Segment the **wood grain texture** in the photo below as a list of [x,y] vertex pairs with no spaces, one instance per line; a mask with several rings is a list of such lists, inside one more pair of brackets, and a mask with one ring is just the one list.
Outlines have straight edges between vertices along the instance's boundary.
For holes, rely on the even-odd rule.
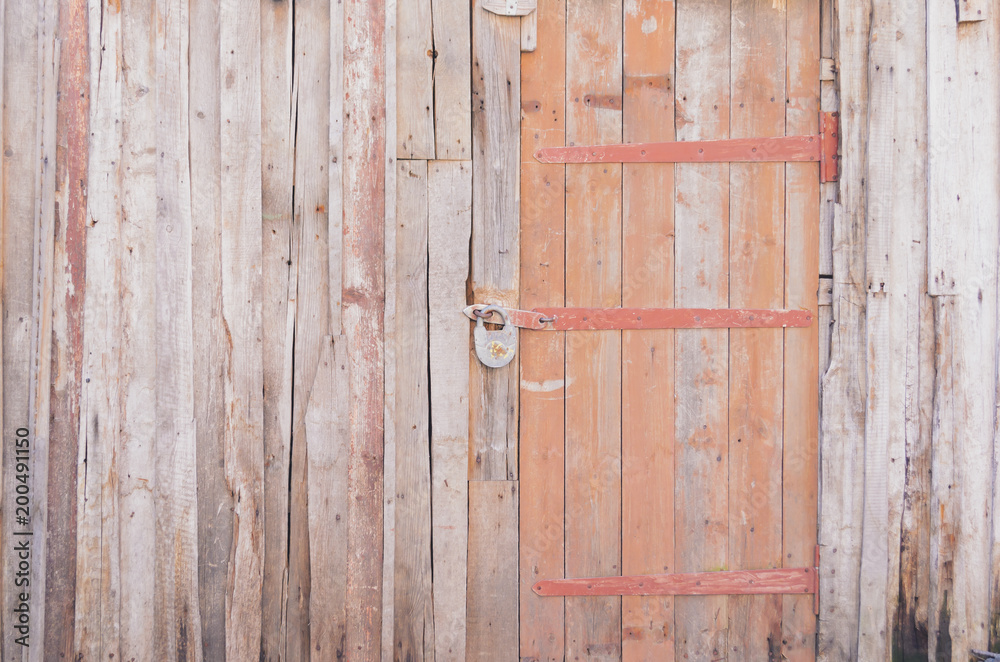
[[[54,271],[53,287],[54,309],[52,345],[53,373],[51,377],[47,503],[50,514],[46,523],[46,616],[44,626],[44,647],[68,658],[74,654],[78,470],[80,395],[82,384],[82,309],[85,293],[85,243],[87,160],[87,134],[89,129],[88,58],[85,2],[63,2],[58,6],[63,18],[58,24],[59,99],[67,99],[57,109]],[[6,8],[4,95],[6,100],[4,128],[5,171],[4,182],[4,246],[17,253],[4,255],[4,288],[18,263],[29,258],[30,244],[18,237],[26,229],[19,225],[12,242],[7,219],[28,219],[34,207],[35,186],[33,158],[38,116],[30,101],[37,98],[37,67],[19,66],[12,70],[14,62],[38,52],[38,9],[10,2]],[[25,342],[16,355],[23,357],[27,349],[26,318],[18,314],[14,325],[12,302],[30,300],[5,294],[4,365],[4,426],[19,408],[14,404],[8,408],[9,384],[18,383],[9,358],[18,342]]]
[[[202,628],[202,655],[205,660],[225,658],[226,643],[226,599],[229,583],[229,565],[233,536],[233,496],[228,487],[225,466],[225,375],[228,365],[228,341],[222,315],[221,157],[219,10],[217,3],[200,1],[191,4],[189,46],[192,64],[189,73],[190,100],[188,114],[190,136],[192,237],[192,282],[201,284],[193,288],[194,342],[194,365],[198,368],[194,386],[197,446],[199,599]],[[145,57],[143,34],[151,30],[151,15],[142,12],[124,35],[134,43],[135,51]],[[153,155],[142,154],[142,127],[156,120],[143,111],[134,135],[137,166],[144,168]],[[149,95],[141,95],[143,81],[139,79],[133,92],[138,111]],[[144,199],[136,195],[132,219],[142,219]],[[137,633],[149,619],[140,610],[132,616]],[[136,490],[134,498],[145,508],[151,508],[143,498],[143,491]],[[136,223],[136,250],[142,248],[140,223]],[[132,396],[139,406],[143,391],[136,388]],[[138,185],[145,176],[140,169],[133,174]],[[137,259],[132,266],[141,277],[141,263]],[[126,308],[141,306],[135,296]],[[137,459],[142,446],[134,445]],[[136,352],[136,360],[149,360]],[[135,519],[132,526],[143,526]],[[136,660],[149,655],[137,654]]]
[[396,3],[396,54],[395,64],[397,72],[396,88],[396,122],[397,140],[395,151],[397,158],[410,159],[435,159],[435,114],[434,83],[435,49],[432,20],[432,0],[412,0]]
[[427,227],[428,220],[427,161],[397,161],[397,189],[395,249],[395,432],[396,456],[395,552],[394,655],[401,659],[434,659],[434,625],[431,557],[431,456],[429,423],[428,344],[428,250]]
[[121,334],[119,238],[121,221],[120,186],[117,163],[121,141],[122,97],[120,12],[101,9],[101,13],[88,22],[90,52],[101,57],[90,57],[90,123],[88,189],[86,226],[88,235],[86,261],[88,288],[84,300],[83,317],[84,383],[81,396],[81,427],[85,431],[81,443],[83,477],[78,486],[76,654],[86,658],[113,658],[120,655],[120,581],[118,459],[121,453],[120,437],[119,362]]
[[239,659],[259,655],[261,639],[261,615],[264,556],[264,481],[262,307],[259,295],[262,284],[261,194],[261,18],[259,5],[239,6],[235,3],[223,3],[220,12],[221,77],[222,227],[222,314],[228,342],[228,364],[225,379],[226,412],[225,461],[228,485],[234,496],[234,518],[228,598],[226,656]]
[[[783,567],[814,566],[818,527],[819,389],[821,335],[825,329],[818,308],[820,249],[820,179],[818,166],[811,164],[787,164],[785,168],[784,277],[784,303],[786,307],[806,309],[814,313],[815,324],[805,329],[787,329],[784,333],[782,479],[781,527],[782,531],[781,562]],[[819,128],[820,90],[820,5],[815,3],[788,3],[786,18],[786,73],[788,102],[785,112],[785,132],[793,134],[814,132]],[[813,596],[783,596],[782,601],[782,654],[790,660],[815,660],[817,623]]]
[[1000,75],[986,64],[996,58],[999,22],[996,16],[987,21],[957,25],[944,3],[929,3],[927,11],[928,121],[928,292],[938,297],[934,304],[937,345],[932,437],[931,520],[931,615],[929,647],[940,659],[964,660],[970,648],[983,649],[989,644],[990,612],[989,587],[980,579],[989,573],[994,553],[988,543],[990,495],[995,479],[982,469],[994,459],[989,447],[996,434],[996,388],[984,389],[983,384],[996,383],[998,263],[998,196],[998,127],[983,120],[982,108],[995,108],[1000,89]]
[[187,8],[181,2],[157,2],[156,12],[163,29],[157,32],[156,82],[157,100],[156,150],[159,157],[156,168],[156,268],[155,272],[156,328],[156,434],[154,499],[156,515],[155,586],[153,642],[154,656],[167,660],[197,659],[201,652],[200,612],[198,603],[196,454],[194,395],[192,273],[192,230],[190,172],[188,145],[188,31]]
[[822,381],[821,446],[820,578],[821,592],[818,655],[823,660],[853,659],[858,639],[859,582],[863,484],[855,478],[865,469],[859,451],[864,445],[866,380],[865,348],[865,210],[867,202],[863,180],[866,175],[864,161],[869,90],[867,56],[870,12],[860,6],[839,4],[837,8],[841,113],[840,124],[842,159],[838,203],[833,210],[833,274],[832,317],[836,322],[832,330],[829,365]]
[[518,514],[518,481],[469,481],[469,559],[467,660],[518,661],[517,594],[517,536],[508,533],[517,530]]
[[[729,567],[735,570],[773,568],[782,566],[783,388],[783,333],[773,330],[732,329],[729,335],[729,491]],[[730,167],[729,307],[776,307],[784,301],[785,225],[785,166],[781,164],[739,164]],[[784,5],[737,0],[732,3],[731,52],[731,134],[733,138],[775,136],[785,134],[786,82],[786,13]],[[777,655],[781,639],[782,600],[780,596],[733,596],[728,599],[729,617],[728,654],[740,659],[759,659]]]
[[433,0],[432,5],[433,39],[434,47],[433,68],[434,124],[435,158],[443,160],[466,160],[472,158],[471,121],[471,34],[469,3],[457,0]]
[[[395,395],[395,240],[397,179],[395,175],[396,162],[394,149],[387,149],[385,155],[385,194],[384,259],[386,279],[383,346],[384,350],[384,404],[383,516],[382,629],[382,660],[392,659],[394,642],[395,526]],[[385,16],[386,64],[386,145],[395,145],[396,138],[396,0],[387,0]],[[343,114],[340,108],[336,112],[331,107],[331,135],[336,131],[342,137]],[[331,4],[331,13],[337,15],[337,20],[331,19],[332,25],[341,26],[343,20],[342,5]],[[342,67],[331,64],[331,75],[338,75],[339,85],[343,84]],[[342,39],[343,29],[337,26],[336,31]],[[338,188],[341,176],[338,168],[337,176]],[[331,58],[337,49],[331,46]],[[341,43],[339,58],[343,57]]]
[[[666,330],[623,332],[622,339],[622,574],[667,573],[674,572],[674,477],[675,449],[674,332]],[[628,164],[623,167],[623,306],[671,307],[674,302],[674,166],[667,164]],[[674,84],[675,6],[674,1],[648,0],[626,4],[624,18],[623,75],[623,137],[626,142],[674,140]],[[675,647],[672,597],[623,597],[622,602],[622,660],[673,660]]]
[[325,659],[343,659],[344,653],[346,620],[347,512],[347,483],[349,440],[348,397],[348,356],[346,339],[342,336],[329,336],[324,341],[317,363],[316,377],[311,389],[305,419],[308,464],[310,568],[311,572],[310,613],[312,620],[310,631],[310,652],[315,657]]
[[[518,299],[519,253],[519,226],[515,221],[519,208],[519,179],[518,175],[520,102],[520,42],[519,19],[492,14],[481,8],[481,0],[472,9],[473,219],[471,262],[472,301],[516,307]],[[470,389],[471,397],[470,480],[501,480],[517,478],[518,403],[517,394],[517,358],[509,366],[498,369],[486,368],[476,360],[471,363]]]
[[[285,659],[288,623],[286,607],[288,596],[290,471],[292,423],[292,382],[294,331],[296,300],[297,235],[292,224],[295,141],[293,96],[292,40],[294,28],[292,2],[261,2],[261,132],[262,286],[261,290],[264,471],[264,564],[263,568],[261,649],[263,660]],[[313,32],[301,36],[313,43],[317,56],[322,52],[323,32],[317,39]],[[316,20],[316,9],[305,2],[300,10],[311,20]],[[320,17],[318,27],[326,25]]]
[[465,301],[469,261],[468,252],[472,218],[472,166],[470,161],[435,161],[428,164],[427,290],[428,294],[430,400],[431,515],[433,552],[434,659],[444,662],[450,660],[460,661],[466,659],[466,604],[468,529],[469,350],[468,324],[459,311]]
[[[675,430],[677,445],[675,464],[675,571],[686,572],[728,569],[728,493],[715,487],[727,481],[730,468],[728,458],[728,334],[727,330],[694,331],[677,336],[675,347],[676,392],[696,394],[677,403]],[[677,164],[675,171],[675,252],[684,258],[675,265],[675,293],[677,306],[727,307],[729,300],[729,165]],[[715,47],[731,38],[729,3],[709,1],[677,5],[676,126],[678,140],[720,139],[728,137],[730,121],[730,59],[728,51]],[[727,597],[675,598],[675,648],[678,659],[686,654],[709,659],[727,655]]]
[[[567,576],[618,575],[621,571],[621,332],[584,331],[567,336],[566,356],[565,569]],[[566,166],[566,256],[566,305],[571,306],[621,306],[622,288],[622,166],[617,164]],[[594,107],[586,102],[589,95],[622,95],[622,3],[599,1],[567,3],[566,49],[567,85],[566,137],[567,143],[620,142],[622,138],[621,108]],[[607,660],[621,657],[621,599],[616,597],[566,599],[566,656]]]
[[382,1],[349,0],[344,3],[344,162],[343,327],[348,343],[350,379],[351,456],[349,474],[347,620],[346,649],[351,660],[375,660],[381,656],[382,504],[384,384],[383,371],[384,256],[385,182],[385,5]]
[[[564,660],[564,599],[540,598],[530,588],[539,579],[564,576],[564,488],[565,335],[520,334],[520,432],[519,485],[522,491],[519,516],[520,586],[520,656],[524,659],[552,662]],[[540,0],[536,17],[546,37],[534,52],[521,57],[522,103],[520,184],[522,192],[520,210],[521,237],[521,306],[565,304],[565,166],[558,164],[540,164],[531,156],[537,147],[565,144],[565,61],[566,0]]]

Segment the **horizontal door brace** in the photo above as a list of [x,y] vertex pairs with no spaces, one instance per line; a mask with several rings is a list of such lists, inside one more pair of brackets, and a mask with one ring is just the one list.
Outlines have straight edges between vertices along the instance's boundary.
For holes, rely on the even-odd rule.
[[719,595],[776,594],[815,594],[814,609],[818,607],[818,570],[814,566],[801,568],[688,573],[540,580],[533,587],[533,591],[542,597],[559,596],[634,596]]
[[[556,331],[589,330],[622,330],[700,328],[799,328],[811,326],[813,314],[807,310],[660,308],[574,308],[540,307],[532,310],[505,309],[509,323],[516,327],[533,330]],[[463,311],[471,319],[478,319],[485,304],[474,304]],[[488,316],[484,321],[493,322]]]
[[819,162],[822,182],[836,181],[838,177],[838,161],[839,119],[837,113],[823,112],[820,117],[820,135],[787,136],[697,141],[683,141],[540,148],[533,154],[542,163],[689,163],[766,162]]

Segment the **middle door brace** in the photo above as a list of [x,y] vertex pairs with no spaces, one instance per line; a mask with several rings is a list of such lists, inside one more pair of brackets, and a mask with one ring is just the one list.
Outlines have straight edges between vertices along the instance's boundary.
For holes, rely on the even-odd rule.
[[[803,328],[811,325],[814,316],[807,310],[726,309],[664,308],[571,308],[541,307],[530,311],[513,309],[505,309],[509,323],[516,327],[533,330],[561,331],[584,330],[621,330],[699,328]],[[464,309],[465,315],[474,321],[480,317],[479,311],[485,308],[485,304],[475,304]]]

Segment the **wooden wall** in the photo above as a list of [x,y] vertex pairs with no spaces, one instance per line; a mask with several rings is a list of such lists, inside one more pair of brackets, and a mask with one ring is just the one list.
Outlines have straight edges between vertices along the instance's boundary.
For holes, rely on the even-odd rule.
[[822,383],[820,654],[828,660],[926,659],[969,660],[970,648],[1000,650],[1000,561],[997,511],[998,391],[998,248],[1000,244],[1000,193],[998,115],[1000,111],[1000,10],[985,2],[939,0],[921,3],[839,1],[834,8],[831,38],[840,98],[842,173],[838,191],[828,191],[824,203],[832,222],[829,366]]
[[[520,289],[521,52],[546,37],[533,18],[496,17],[463,0],[209,2],[205,0],[0,0],[3,146],[0,281],[3,399],[0,656],[5,660],[78,659],[517,659],[520,369],[485,371],[468,354],[468,325],[457,313],[470,300],[518,304]],[[917,4],[875,0],[822,0],[823,109],[841,111],[842,178],[823,188],[821,248],[821,608],[818,647],[822,660],[967,659],[969,648],[1000,648],[999,456],[1000,260],[1000,10],[984,0],[933,0]],[[15,541],[30,537],[31,648],[18,645],[14,610],[22,601]],[[32,452],[26,473],[14,446],[18,428],[29,428]],[[31,485],[28,523],[16,519],[18,483]]]

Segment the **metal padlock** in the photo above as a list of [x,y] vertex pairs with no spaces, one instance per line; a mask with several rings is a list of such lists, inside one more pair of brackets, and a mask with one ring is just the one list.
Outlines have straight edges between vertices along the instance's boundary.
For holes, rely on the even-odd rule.
[[[516,349],[516,328],[510,323],[506,312],[502,307],[495,305],[490,305],[479,311],[474,336],[475,347],[477,355],[481,362],[488,367],[499,368],[509,364],[514,357]],[[503,329],[495,331],[485,329],[484,318],[489,317],[491,312],[499,315],[503,321]]]

